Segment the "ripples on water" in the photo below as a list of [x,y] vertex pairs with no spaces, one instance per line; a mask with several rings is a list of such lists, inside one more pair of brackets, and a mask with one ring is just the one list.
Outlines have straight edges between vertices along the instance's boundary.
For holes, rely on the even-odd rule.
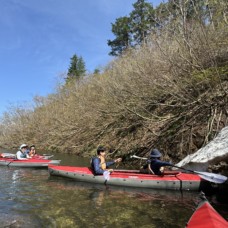
[[[0,227],[84,227],[157,227],[184,227],[195,208],[195,204],[198,198],[198,193],[185,192],[182,194],[177,191],[147,190],[128,188],[107,187],[102,185],[96,185],[88,184],[58,177],[49,177],[47,169],[12,168],[4,167],[0,167],[0,220],[1,222]],[[76,163],[82,164],[84,162],[77,159]],[[68,158],[72,161],[72,156]]]

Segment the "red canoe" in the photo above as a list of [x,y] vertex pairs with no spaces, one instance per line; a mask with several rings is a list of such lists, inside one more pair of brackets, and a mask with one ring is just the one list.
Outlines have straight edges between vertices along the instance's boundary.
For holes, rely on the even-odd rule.
[[50,175],[66,177],[85,182],[103,184],[119,186],[134,187],[148,188],[161,189],[184,190],[200,190],[202,183],[205,183],[205,181],[201,179],[198,175],[194,174],[190,174],[179,172],[174,171],[168,172],[163,176],[154,175],[150,174],[143,174],[138,171],[124,170],[115,170],[110,174],[110,179],[106,180],[103,175],[94,175],[91,169],[87,167],[79,167],[61,166],[49,165],[48,168]]
[[215,210],[210,204],[207,200],[205,200],[200,204],[188,222],[186,226],[186,228],[227,228],[228,226],[228,222],[219,214]]
[[47,168],[49,164],[51,164],[58,165],[60,162],[60,160],[56,160],[38,159],[33,159],[33,158],[25,160],[20,160],[9,158],[0,158],[0,166],[3,165],[1,166],[19,167],[36,168],[41,168],[45,167]]
[[[50,161],[50,157],[51,159],[54,155],[45,154],[41,155],[37,155],[37,154],[35,155],[31,158],[36,159],[49,159]],[[8,153],[0,153],[0,158],[9,158],[16,159],[16,154]]]

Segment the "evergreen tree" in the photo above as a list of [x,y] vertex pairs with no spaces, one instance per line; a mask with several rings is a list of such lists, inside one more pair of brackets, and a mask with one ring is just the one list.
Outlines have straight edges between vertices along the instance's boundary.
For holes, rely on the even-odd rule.
[[133,4],[134,9],[131,13],[130,15],[131,25],[134,41],[136,45],[139,44],[140,44],[144,41],[145,41],[146,36],[150,33],[155,24],[154,17],[154,10],[152,5],[144,0],[138,0],[137,2]]
[[70,67],[69,67],[66,80],[68,82],[74,79],[78,80],[79,79],[84,76],[86,71],[85,67],[85,63],[82,57],[78,57],[75,53],[71,59]]
[[96,70],[95,68],[93,74],[100,74],[100,69],[96,68]]
[[142,43],[155,25],[154,16],[154,11],[153,6],[149,3],[145,2],[145,0],[139,0],[134,4],[133,5],[134,9],[130,15],[130,17],[122,17],[118,18],[114,24],[112,24],[112,30],[113,34],[117,37],[113,40],[108,40],[108,45],[111,46],[111,52],[108,54],[115,56],[121,55],[122,53],[130,47],[133,47],[137,45]]
[[108,45],[111,46],[112,51],[108,54],[115,56],[117,56],[123,53],[127,48],[131,47],[132,40],[131,35],[130,18],[128,17],[121,17],[115,20],[117,21],[113,24],[112,25],[112,30],[113,34],[117,37],[113,40],[108,40]]

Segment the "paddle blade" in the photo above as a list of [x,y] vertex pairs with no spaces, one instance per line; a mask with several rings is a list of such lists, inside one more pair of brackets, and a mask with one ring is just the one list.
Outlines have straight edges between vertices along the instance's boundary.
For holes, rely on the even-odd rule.
[[103,175],[105,180],[107,181],[110,180],[110,172],[108,171],[104,171]]
[[221,184],[227,181],[227,177],[219,174],[212,173],[206,172],[202,172],[194,171],[194,173],[198,174],[201,178],[211,182]]

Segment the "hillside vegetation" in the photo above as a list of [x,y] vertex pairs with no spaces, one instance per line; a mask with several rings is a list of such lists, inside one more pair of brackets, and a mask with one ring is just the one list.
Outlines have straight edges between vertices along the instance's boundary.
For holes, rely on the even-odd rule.
[[224,127],[228,124],[228,58],[227,49],[228,45],[227,12],[226,4],[217,5],[216,15],[204,24],[195,18],[190,21],[185,20],[180,13],[173,22],[152,33],[142,45],[128,50],[109,64],[102,73],[87,76],[82,80],[73,83],[60,86],[55,93],[45,97],[34,97],[34,108],[13,107],[2,117],[0,125],[0,146],[10,148],[17,147],[22,143],[35,144],[39,149],[54,150],[63,153],[69,153],[87,156],[94,154],[98,145],[103,144],[109,148],[112,156],[122,156],[127,160],[129,154],[146,155],[152,147],[160,149],[168,160],[179,161],[188,154],[196,151],[210,141]]

